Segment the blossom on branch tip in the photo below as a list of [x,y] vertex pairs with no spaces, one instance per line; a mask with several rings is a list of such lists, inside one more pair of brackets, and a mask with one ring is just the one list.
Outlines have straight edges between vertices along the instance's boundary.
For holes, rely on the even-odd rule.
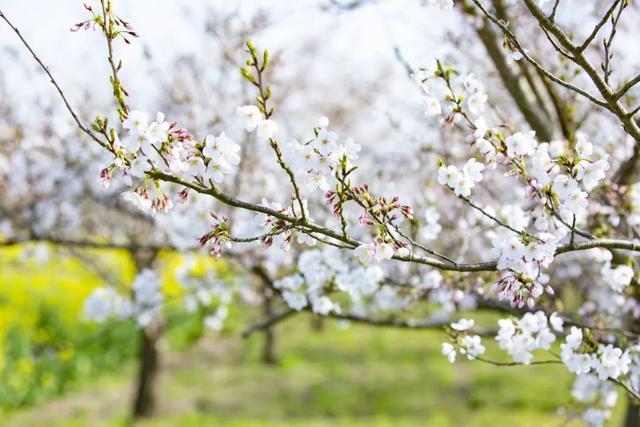
[[498,341],[500,348],[504,350],[513,358],[514,362],[527,365],[531,363],[533,359],[533,350],[540,349],[548,350],[557,337],[548,327],[550,319],[548,319],[544,312],[539,311],[535,313],[529,312],[524,314],[523,317],[514,323],[511,319],[501,319],[498,321],[499,329],[496,339]]
[[446,166],[444,165],[439,168],[438,175],[438,184],[445,185],[454,188],[458,183],[460,179],[460,173],[457,168],[453,165]]
[[260,110],[256,106],[252,105],[245,105],[237,108],[237,114],[240,120],[241,125],[246,131],[251,132],[255,130],[258,125],[262,122],[263,116]]
[[484,165],[478,162],[474,158],[468,160],[466,164],[464,165],[463,170],[463,174],[469,177],[472,182],[477,183],[481,181],[483,177],[481,172],[484,170]]
[[466,354],[469,360],[473,360],[477,357],[485,353],[485,347],[481,343],[481,337],[478,335],[469,336],[471,335],[465,335],[460,341],[460,350],[459,348],[461,354]]
[[122,193],[122,199],[131,204],[137,209],[141,211],[146,213],[151,212],[152,206],[151,201],[147,197],[143,197],[138,191],[129,191]]
[[446,356],[449,362],[453,364],[455,362],[456,356],[456,351],[454,346],[449,343],[442,343],[441,348],[441,353],[445,356]]
[[316,138],[312,142],[313,147],[322,155],[327,156],[334,152],[337,147],[337,142],[338,136],[335,132],[325,129],[321,129]]
[[126,119],[122,123],[123,128],[131,131],[137,134],[141,134],[145,132],[149,125],[149,119],[148,114],[138,110],[130,111]]
[[457,322],[451,323],[451,328],[458,331],[463,331],[471,329],[474,325],[475,323],[473,319],[463,319],[465,318],[461,319]]
[[259,139],[266,140],[272,138],[274,134],[278,131],[278,127],[277,123],[270,119],[261,120],[257,126],[257,135]]
[[469,159],[461,171],[452,165],[448,166],[443,165],[439,168],[438,175],[438,181],[441,185],[445,185],[451,188],[457,196],[464,197],[469,197],[472,189],[476,183],[482,181],[482,175],[481,171],[484,169],[484,165],[478,162],[474,159]]
[[163,113],[159,112],[156,117],[156,121],[151,123],[146,130],[145,135],[149,142],[153,144],[162,142],[167,140],[169,133],[170,128],[171,124],[165,121],[165,117]]
[[354,254],[359,260],[365,264],[378,263],[383,260],[391,258],[394,253],[392,245],[385,243],[370,242],[371,243],[358,246],[354,250]]

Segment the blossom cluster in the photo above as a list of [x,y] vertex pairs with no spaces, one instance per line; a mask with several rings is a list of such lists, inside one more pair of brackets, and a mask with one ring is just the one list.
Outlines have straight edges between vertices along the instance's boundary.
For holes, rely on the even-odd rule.
[[[472,130],[467,141],[484,157],[484,164],[471,157],[461,169],[453,165],[441,164],[438,174],[438,183],[452,189],[455,195],[472,204],[470,198],[473,187],[483,180],[483,172],[488,167],[494,170],[499,164],[507,169],[507,174],[518,178],[524,187],[529,216],[517,226],[499,221],[492,213],[492,208],[475,207],[503,229],[494,234],[492,255],[498,258],[499,279],[494,288],[500,298],[510,300],[512,305],[520,307],[526,304],[532,307],[545,290],[552,295],[553,289],[547,284],[548,276],[543,272],[553,261],[557,247],[564,241],[575,239],[575,228],[587,221],[589,214],[587,197],[604,178],[609,167],[608,156],[601,147],[595,147],[583,132],[576,132],[574,145],[567,150],[565,141],[538,142],[534,131],[510,131],[504,127],[489,127],[484,116],[486,97],[481,87],[472,76],[459,74],[453,67],[438,62],[435,70],[422,69],[415,76],[422,89],[427,95],[428,115],[443,115],[442,105],[446,105],[445,124],[461,122]],[[444,94],[437,99],[429,95],[439,91]],[[529,217],[534,230],[527,229],[530,223]]]
[[[586,337],[583,329],[572,325],[564,341],[560,346],[560,360],[568,370],[576,375],[571,395],[584,407],[580,416],[588,426],[602,426],[609,417],[617,399],[616,385],[606,380],[626,381],[633,390],[638,390],[640,366],[640,345],[631,346],[627,351],[612,344],[603,344]],[[551,347],[556,340],[556,334],[564,334],[564,320],[555,313],[548,315],[542,311],[525,313],[520,319],[514,320],[508,318],[498,320],[499,328],[496,338],[500,348],[506,351],[515,363],[527,365],[533,362],[533,350],[546,350],[552,355],[556,356]],[[442,343],[442,353],[452,364],[455,360],[457,351],[471,359],[476,358],[486,352],[479,336],[468,333],[476,323],[471,319],[462,319],[450,325],[450,335],[454,344],[448,342]]]
[[150,324],[163,307],[163,296],[161,292],[160,283],[156,273],[150,269],[144,269],[135,278],[132,285],[133,293],[131,297],[120,295],[115,289],[107,287],[98,287],[88,296],[84,303],[84,314],[90,320],[98,322],[104,322],[111,318],[125,319],[130,318],[135,319],[139,327],[144,327]]
[[454,78],[457,71],[450,66],[445,66],[438,60],[435,68],[421,68],[414,73],[413,77],[423,92],[423,101],[426,117],[443,117],[444,125],[450,125],[461,119],[460,113],[468,114],[472,117],[478,117],[485,111],[488,98],[483,85],[472,73],[459,75]]
[[611,417],[611,411],[617,402],[618,394],[613,383],[601,381],[595,374],[580,374],[576,376],[571,392],[572,397],[578,402],[586,407],[582,412],[581,416],[587,426],[600,427]]
[[442,165],[438,172],[438,184],[445,185],[452,189],[457,196],[464,197],[469,197],[471,194],[471,189],[478,183],[482,181],[482,171],[485,166],[474,159],[470,159],[461,170],[452,165],[448,166]]
[[[527,190],[530,199],[537,203],[535,228],[541,232],[554,232],[558,227],[556,221],[562,220],[570,224],[575,216],[577,223],[583,223],[587,216],[587,194],[596,187],[609,169],[608,155],[588,141],[585,134],[578,131],[572,153],[566,153],[564,142],[558,140],[549,142],[538,143],[534,131],[516,132],[506,137],[497,129],[488,127],[483,119],[474,122],[474,132],[469,138],[490,164],[501,163],[510,168],[510,174],[520,177]],[[559,234],[558,238],[567,233]]]
[[510,300],[513,306],[523,307],[526,303],[529,307],[533,307],[537,298],[541,296],[545,290],[552,295],[554,290],[547,284],[548,276],[541,271],[541,267],[548,267],[554,258],[557,245],[552,235],[541,235],[546,241],[535,239],[523,244],[522,237],[508,236],[504,233],[497,233],[492,241],[493,247],[490,253],[498,258],[497,268],[501,271],[501,276],[494,288],[500,298]]
[[[278,247],[285,251],[289,250],[295,237],[298,243],[308,246],[314,246],[316,242],[314,233],[307,233],[297,232],[293,226],[286,222],[269,215],[258,215],[260,222],[260,228],[269,228],[269,232],[261,239],[261,243],[267,248],[276,243]],[[289,206],[284,206],[277,202],[270,202],[263,198],[261,205],[264,206],[288,216],[299,216],[303,211],[306,218],[310,218],[306,198],[299,203],[293,203]]]
[[167,122],[163,113],[157,113],[155,121],[150,122],[149,116],[144,111],[132,110],[121,124],[128,132],[121,141],[116,136],[112,145],[116,156],[115,162],[100,173],[103,181],[107,187],[114,177],[122,177],[132,190],[124,193],[123,198],[144,212],[165,212],[173,207],[173,201],[160,182],[149,178],[150,171],[160,171],[187,181],[196,181],[207,186],[211,183],[222,184],[227,175],[234,173],[240,161],[240,147],[222,132],[217,136],[209,135],[200,142],[196,141],[185,129],[178,128],[176,124]]
[[588,343],[584,340],[583,329],[573,326],[569,335],[567,335],[565,343],[561,344],[561,358],[569,371],[578,374],[582,374],[594,372],[602,382],[609,378],[617,380],[620,376],[629,372],[629,366],[631,362],[631,358],[628,351],[623,350],[610,344],[598,344],[594,352],[590,349]]
[[624,291],[626,287],[630,285],[635,273],[634,272],[633,268],[627,265],[618,265],[614,267],[611,265],[611,261],[606,261],[601,268],[601,273],[604,279],[609,285],[612,290],[619,293]]
[[292,141],[286,145],[285,158],[297,176],[301,177],[302,184],[309,192],[318,190],[324,192],[329,191],[333,186],[330,182],[339,163],[344,161],[345,167],[350,168],[357,158],[362,147],[349,138],[342,143],[338,142],[339,137],[336,132],[329,130],[329,119],[323,116],[318,120],[317,125],[313,130],[313,135],[305,142]]
[[354,249],[354,254],[362,263],[367,264],[378,263],[385,259],[389,259],[393,256],[394,252],[393,246],[388,243],[374,241],[367,244],[361,245]]
[[441,350],[442,354],[447,357],[450,363],[454,363],[456,358],[456,352],[458,351],[462,354],[466,355],[469,360],[473,360],[485,353],[486,350],[484,346],[481,342],[481,337],[478,335],[471,335],[469,332],[475,323],[473,319],[462,319],[451,324],[453,344],[449,343],[442,343]]
[[[396,309],[403,304],[402,299],[387,286],[381,286],[383,275],[382,269],[378,265],[362,266],[348,262],[336,248],[326,248],[322,250],[317,249],[304,251],[300,256],[297,263],[297,272],[281,279],[274,283],[275,288],[279,290],[285,302],[294,310],[301,310],[309,306],[313,312],[325,315],[331,312],[341,312],[341,305],[329,297],[332,287],[349,295],[352,307],[351,312],[360,312],[365,311],[365,307],[378,307],[382,309]],[[372,304],[364,304],[371,299]]]
[[499,330],[496,338],[501,349],[505,350],[513,359],[515,363],[530,364],[533,359],[532,351],[539,349],[549,350],[551,345],[556,339],[555,333],[562,333],[563,329],[563,322],[561,318],[554,313],[548,317],[542,310],[535,313],[529,312],[515,322],[510,319],[499,319]]
[[242,126],[246,131],[251,132],[256,131],[257,137],[264,141],[271,139],[278,130],[279,128],[276,122],[271,119],[265,118],[259,108],[253,105],[245,105],[237,108],[236,111]]
[[602,426],[611,414],[611,408],[616,405],[617,394],[613,384],[604,382],[610,379],[620,381],[626,376],[630,376],[629,381],[632,390],[638,390],[638,384],[634,382],[639,368],[637,364],[638,345],[632,346],[628,350],[624,350],[611,344],[597,344],[585,338],[582,328],[572,326],[570,333],[566,338],[565,343],[561,344],[561,359],[569,371],[577,375],[572,392],[574,398],[588,407],[583,411],[582,418],[588,426]]

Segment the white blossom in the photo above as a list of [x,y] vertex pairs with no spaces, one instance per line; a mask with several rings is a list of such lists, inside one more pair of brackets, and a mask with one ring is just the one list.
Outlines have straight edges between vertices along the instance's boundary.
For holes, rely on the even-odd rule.
[[242,127],[247,131],[252,132],[263,120],[263,116],[258,107],[251,105],[245,105],[237,108],[237,113],[239,117]]
[[535,131],[529,131],[524,133],[520,132],[515,133],[510,136],[506,138],[507,152],[508,156],[516,156],[529,155],[533,154],[535,149],[537,145],[537,141],[535,139]]
[[305,308],[308,304],[307,298],[304,294],[287,290],[282,293],[282,296],[287,305],[294,310],[299,311]]
[[277,132],[279,128],[276,122],[270,119],[261,120],[257,126],[257,134],[259,138],[263,140],[267,140],[273,137],[273,135]]
[[453,329],[459,331],[464,331],[470,329],[474,326],[475,323],[473,319],[463,319],[465,318],[461,319],[457,322],[451,323],[452,330]]
[[450,363],[454,363],[456,358],[456,351],[454,346],[448,343],[442,343],[441,349],[441,353],[445,356],[446,356],[449,362]]
[[466,335],[461,339],[460,344],[460,353],[466,354],[468,359],[472,360],[481,355],[485,353],[485,347],[481,343],[481,337],[477,335],[469,336],[471,335]]

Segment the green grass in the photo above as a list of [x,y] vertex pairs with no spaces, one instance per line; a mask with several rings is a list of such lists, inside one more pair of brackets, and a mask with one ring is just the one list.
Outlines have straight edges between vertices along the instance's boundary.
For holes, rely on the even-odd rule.
[[[82,320],[81,314],[83,301],[96,285],[101,283],[100,279],[76,259],[68,256],[58,256],[53,247],[49,247],[51,258],[41,263],[27,255],[33,246],[29,245],[22,248],[13,247],[0,249],[0,412],[44,402],[54,396],[74,390],[86,380],[93,381],[97,375],[114,368],[135,357],[137,334],[133,323],[113,322],[102,325],[93,324]],[[127,267],[123,256],[117,253],[100,253],[105,264],[111,266],[118,265],[117,271],[126,273]]]
[[[235,334],[221,338],[208,337],[195,347],[178,353],[165,351],[158,391],[158,416],[139,424],[144,427],[187,426],[454,426],[560,426],[565,418],[557,413],[559,407],[566,404],[571,378],[561,366],[514,367],[496,367],[476,362],[461,362],[451,366],[439,352],[442,334],[436,332],[406,331],[352,325],[346,329],[336,322],[326,321],[324,329],[318,332],[310,329],[310,319],[300,316],[280,325],[277,330],[279,366],[266,366],[258,362],[262,338],[259,333],[244,341]],[[47,426],[120,426],[126,424],[134,367],[130,365],[85,390],[0,419],[0,425],[23,427],[41,424],[45,418]],[[619,422],[622,410],[618,407],[613,425]],[[490,357],[500,357],[495,348],[490,348]]]

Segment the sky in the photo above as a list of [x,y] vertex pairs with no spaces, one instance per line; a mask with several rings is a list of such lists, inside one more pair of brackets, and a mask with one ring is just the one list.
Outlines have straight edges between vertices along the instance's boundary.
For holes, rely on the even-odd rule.
[[[207,21],[213,16],[227,16],[236,11],[233,25],[240,25],[262,11],[269,17],[269,25],[251,36],[256,45],[274,52],[281,63],[280,73],[290,82],[306,79],[311,83],[301,91],[287,94],[289,111],[296,113],[288,124],[297,138],[322,114],[322,99],[328,97],[335,103],[343,99],[345,107],[357,115],[359,123],[350,123],[344,131],[361,144],[385,127],[390,134],[387,116],[399,121],[409,112],[421,112],[420,93],[407,77],[405,70],[393,53],[396,46],[414,67],[427,66],[450,54],[451,44],[441,42],[450,33],[469,23],[460,21],[459,14],[425,6],[421,0],[378,0],[349,12],[327,7],[329,0],[112,0],[118,14],[129,21],[140,35],[131,45],[116,43],[116,56],[125,63],[121,75],[126,88],[131,92],[130,106],[152,112],[169,97],[160,83],[168,78],[172,64],[180,57],[193,56],[208,66],[215,67],[217,56],[212,53],[212,38],[206,34]],[[88,118],[104,111],[111,101],[104,41],[102,35],[94,30],[71,32],[72,25],[89,17],[80,0],[2,0],[1,9],[19,28],[64,89],[72,104],[78,106],[88,105],[99,110],[86,112]],[[0,79],[14,106],[26,117],[31,117],[34,102],[49,102],[61,110],[62,104],[42,72],[7,26],[0,25]],[[467,42],[457,53],[465,71],[481,74],[483,65],[474,59],[485,55],[482,47]],[[576,8],[577,0],[568,0],[567,9],[562,11],[562,19],[587,21],[589,8]],[[358,105],[353,93],[364,94],[379,89],[370,105]],[[630,68],[640,61],[640,54],[619,56],[624,60],[634,62],[617,68]],[[620,37],[621,49],[639,51],[640,44],[630,44]],[[396,144],[415,130],[411,128],[406,132],[392,135]],[[283,85],[272,89],[284,92],[289,88]],[[97,7],[98,0],[84,0]],[[284,122],[290,118],[285,114],[278,119]]]
[[[401,0],[373,4],[352,12],[326,11],[326,1],[310,0],[291,1],[165,0],[115,1],[114,6],[119,15],[127,19],[141,36],[131,46],[117,45],[117,55],[124,61],[123,77],[129,87],[135,87],[138,94],[159,89],[148,83],[148,77],[140,69],[148,66],[143,54],[145,50],[152,55],[157,68],[161,70],[177,57],[206,51],[204,32],[207,11],[230,11],[237,8],[240,19],[246,19],[268,5],[272,24],[259,34],[252,36],[255,43],[279,52],[291,62],[310,38],[320,39],[324,45],[313,66],[321,77],[323,73],[328,85],[335,76],[336,64],[343,70],[356,70],[363,77],[381,61],[394,63],[393,46],[404,46],[409,54],[412,46],[420,46],[420,50],[436,53],[437,43],[428,44],[441,29],[433,24],[447,22],[440,11],[422,6],[416,0]],[[68,88],[68,95],[75,103],[84,101],[84,94],[74,89],[92,88],[91,97],[109,97],[108,87],[103,83],[108,71],[104,55],[104,42],[96,30],[70,32],[71,25],[88,17],[79,0],[3,0],[2,10],[21,31],[64,88]],[[47,81],[40,75],[35,64],[6,25],[0,25],[0,69],[11,93],[24,97],[46,90]]]

